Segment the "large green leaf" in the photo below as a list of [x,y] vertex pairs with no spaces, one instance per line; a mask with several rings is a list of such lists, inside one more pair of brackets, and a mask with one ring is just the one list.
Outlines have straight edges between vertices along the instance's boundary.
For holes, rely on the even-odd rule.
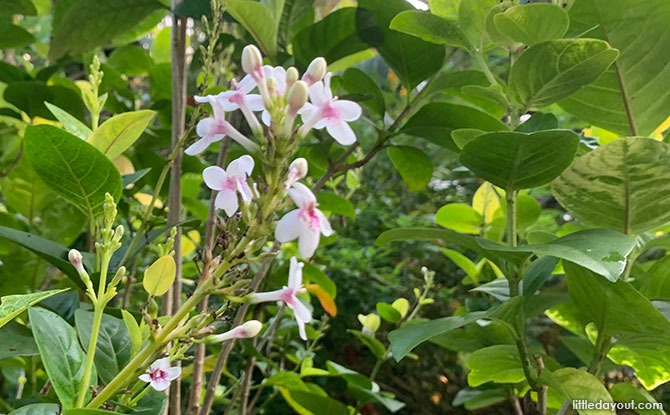
[[31,330],[27,328],[27,327],[16,322],[11,322],[0,329],[0,360],[20,356],[34,356],[39,354],[36,344],[33,338]]
[[381,117],[384,117],[386,105],[384,97],[379,87],[371,77],[364,72],[357,68],[349,68],[343,74],[341,82],[342,87],[351,93],[350,99],[357,97],[356,101],[368,107]]
[[427,42],[454,46],[466,49],[470,49],[470,42],[455,21],[448,20],[427,12],[409,10],[400,13],[393,18],[390,25],[391,29],[417,37]]
[[9,415],[60,415],[60,408],[58,404],[53,404],[49,403],[47,404],[31,404],[12,411]]
[[546,41],[561,38],[567,32],[570,23],[567,12],[559,6],[554,4],[536,3],[516,6],[509,8],[503,12],[496,14],[493,18],[496,29],[504,35],[515,41],[530,46]]
[[43,300],[61,292],[67,291],[67,289],[62,289],[60,290],[52,290],[27,294],[13,295],[3,296],[0,300],[0,327],[2,327],[25,311],[31,306],[36,304]]
[[525,380],[525,376],[519,355],[518,350],[515,345],[496,345],[477,350],[469,355],[467,359],[466,364],[470,371],[468,374],[468,384],[471,386],[478,386],[488,382],[503,383],[519,383]]
[[0,22],[0,49],[5,49],[20,48],[34,42],[35,40],[34,36],[24,29],[22,27],[8,23]]
[[433,168],[432,160],[421,150],[417,148],[408,146],[394,146],[387,148],[387,153],[393,165],[400,174],[405,184],[409,190],[414,192],[422,190],[426,187],[432,178]]
[[451,138],[451,132],[458,129],[469,128],[474,128],[485,131],[502,131],[508,128],[496,118],[486,113],[471,107],[447,103],[430,103],[422,107],[406,122],[400,131],[406,134],[423,138],[456,152],[460,151]]
[[5,16],[17,14],[25,15],[25,16],[38,14],[31,0],[0,0],[0,15]]
[[[123,320],[111,316],[107,314],[103,314],[102,322],[95,352],[94,359],[97,371],[103,382],[109,383],[120,370],[130,361],[131,341],[129,333]],[[80,310],[75,311],[75,324],[78,335],[82,345],[86,352],[89,344],[93,320],[93,313],[88,311]]]
[[45,102],[44,104],[62,125],[65,130],[75,135],[83,140],[87,140],[91,136],[92,132],[90,128],[74,117],[66,111],[52,104]]
[[[378,26],[378,31],[368,30],[359,34],[363,38],[376,48],[380,55],[399,77],[407,89],[413,89],[421,82],[437,72],[442,66],[445,55],[444,47],[430,43],[406,34],[389,29],[392,19],[400,12],[414,9],[409,3],[403,0],[358,0],[358,7],[373,14]],[[379,43],[379,32],[383,33],[383,40]]]
[[385,231],[376,239],[375,243],[379,246],[385,245],[391,242],[400,241],[433,240],[441,240],[448,243],[453,243],[462,247],[478,252],[482,251],[474,238],[449,229],[425,228],[411,227],[409,228],[402,228]]
[[577,159],[552,185],[552,191],[557,200],[568,210],[582,221],[597,226],[609,227],[631,235],[636,235],[656,228],[670,221],[670,167],[667,162],[670,155],[670,145],[646,138],[624,138],[609,143]]
[[[637,402],[638,404],[649,403],[658,403],[647,391],[636,388],[636,386],[630,383],[617,383],[611,387],[609,391],[613,399],[617,402]],[[637,409],[636,412],[640,415],[666,415],[666,412],[661,409]]]
[[622,280],[612,283],[601,278],[584,268],[567,263],[564,266],[567,277],[569,292],[582,317],[587,320],[581,324],[592,322],[607,338],[612,337],[616,339],[607,357],[617,364],[631,366],[635,371],[637,377],[645,388],[650,390],[670,380],[670,321],[646,298],[628,283]]
[[89,51],[98,46],[105,45],[117,36],[130,30],[140,23],[152,12],[164,6],[157,0],[109,0],[102,2],[95,0],[77,0],[70,5],[54,26],[49,53],[51,59],[56,60],[69,54],[77,54]]
[[249,32],[256,41],[261,50],[273,60],[277,54],[276,45],[277,41],[276,24],[275,20],[269,7],[265,4],[250,0],[226,0],[226,11]]
[[345,404],[331,398],[313,392],[298,390],[290,390],[280,387],[279,391],[290,406],[300,414],[315,414],[319,413],[337,415],[348,415],[350,412]]
[[561,39],[541,43],[531,47],[524,52],[512,66],[509,79],[510,93],[511,97],[523,108],[523,112],[535,108],[542,108],[558,101],[576,92],[581,88],[597,79],[612,63],[618,57],[618,52],[610,47],[605,41],[590,39]]
[[509,191],[535,187],[548,183],[569,166],[575,155],[579,141],[578,137],[574,132],[567,130],[549,130],[528,134],[516,132],[505,132],[484,134],[476,137],[464,146],[460,158],[462,164],[484,179]]
[[31,117],[39,117],[49,119],[56,119],[45,105],[47,101],[65,110],[76,118],[83,119],[84,115],[84,106],[79,92],[63,85],[47,85],[42,82],[30,80],[13,82],[8,85],[4,92],[4,99],[23,111]]
[[[29,315],[33,334],[39,350],[42,361],[52,386],[64,408],[68,409],[74,407],[80,387],[80,381],[84,373],[86,356],[80,346],[74,329],[56,314],[44,309],[36,308],[29,308]],[[96,376],[92,376],[92,383],[96,384]]]
[[[582,370],[571,368],[562,368],[553,372],[543,371],[540,378],[540,382],[548,386],[548,395],[547,393],[548,406],[552,408],[560,408],[564,403],[577,400],[582,400],[586,402],[612,402],[612,398],[605,387],[598,378]],[[579,409],[578,413],[581,415],[610,415],[613,413],[608,409]]]
[[670,68],[662,57],[670,47],[670,28],[664,23],[670,21],[670,2],[662,0],[578,0],[570,10],[571,25],[570,34],[602,39],[621,52],[620,56],[612,67],[595,82],[560,103],[561,107],[581,119],[623,135],[647,135],[659,126],[670,114],[670,90],[666,87],[670,81]]
[[[483,239],[478,240],[479,244],[488,251],[494,251],[516,253],[532,253],[551,256],[583,266],[611,281],[616,281],[624,270],[626,265],[626,258],[634,248],[635,244],[633,240],[620,233],[607,229],[589,229],[569,234],[545,244],[525,245],[514,247],[505,246]],[[517,259],[524,260],[523,255]]]
[[140,110],[138,111],[128,112],[116,115],[106,121],[95,130],[88,140],[89,143],[112,160],[119,156],[137,140],[148,126],[154,117],[156,113],[150,110]]
[[105,197],[105,193],[110,193],[117,201],[120,196],[122,189],[122,179],[115,166],[101,153],[92,146],[77,137],[55,127],[46,125],[28,127],[25,134],[24,145],[25,155],[40,178],[61,196],[69,201],[86,213],[91,221],[102,214]]

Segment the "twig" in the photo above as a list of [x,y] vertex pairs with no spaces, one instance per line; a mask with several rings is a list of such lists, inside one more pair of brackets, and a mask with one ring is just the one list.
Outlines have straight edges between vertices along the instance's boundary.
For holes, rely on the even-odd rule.
[[[540,415],[547,415],[547,393],[548,387],[545,385],[541,385],[538,390],[538,400],[537,405]],[[542,356],[538,354],[539,355],[535,355],[535,360],[537,365],[538,371],[538,376],[540,376],[545,367],[544,365]]]

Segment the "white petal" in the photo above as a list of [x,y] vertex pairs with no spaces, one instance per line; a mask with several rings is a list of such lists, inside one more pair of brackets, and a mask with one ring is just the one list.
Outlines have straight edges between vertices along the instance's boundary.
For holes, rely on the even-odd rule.
[[209,133],[210,130],[212,126],[215,121],[213,117],[208,117],[199,121],[196,127],[196,132],[199,137],[206,137]]
[[148,374],[143,374],[139,376],[139,379],[145,382],[150,383],[151,381],[151,376]]
[[210,104],[212,107],[214,115],[215,118],[219,120],[224,120],[225,118],[225,111],[222,106],[221,104],[222,100],[220,97],[216,96],[215,95],[214,99],[210,100]]
[[254,161],[252,157],[248,155],[244,155],[230,162],[227,168],[227,172],[230,176],[238,178],[244,179],[252,173],[254,166]]
[[321,233],[325,236],[329,236],[333,234],[334,232],[327,218],[320,210],[316,209],[315,210],[316,214],[319,219],[320,225],[320,229]]
[[255,112],[264,110],[263,100],[261,95],[255,94],[250,94],[246,96],[246,100],[250,110]]
[[247,94],[256,87],[256,83],[250,75],[246,75],[237,85],[237,89],[242,91]]
[[308,340],[307,337],[305,328],[305,324],[303,321],[296,319],[296,322],[298,326],[299,332],[299,334],[302,340],[306,341]]
[[244,203],[249,203],[253,198],[253,193],[251,189],[246,181],[245,181],[240,184],[238,184],[237,189],[237,190],[240,194]]
[[157,391],[163,391],[167,389],[170,385],[170,381],[166,380],[155,380],[151,382],[151,386]]
[[209,103],[214,96],[212,95],[208,95],[206,96],[194,96],[194,100],[198,103]]
[[352,101],[346,100],[339,100],[332,103],[331,106],[339,111],[340,115],[340,119],[351,122],[359,119],[362,114],[362,110],[360,105]]
[[343,145],[348,145],[352,144],[356,141],[356,137],[353,131],[345,121],[333,119],[329,119],[331,120],[326,121],[326,128],[329,134],[339,143]]
[[230,100],[234,95],[237,91],[227,91],[219,94],[219,100],[221,107],[224,111],[230,112],[235,110],[239,108],[238,104],[233,102]]
[[157,360],[149,367],[153,370],[157,369],[166,370],[169,368],[170,361],[169,357],[165,357]]
[[298,290],[302,285],[302,281],[303,277],[302,272],[304,264],[298,261],[295,256],[291,258],[289,272],[288,287],[294,290]]
[[271,127],[271,117],[270,112],[264,109],[262,113],[261,118],[264,124],[269,127],[270,125]]
[[287,192],[296,205],[302,208],[310,205],[316,202],[316,199],[314,195],[311,190],[301,183],[296,182]]
[[228,217],[232,216],[237,212],[239,205],[237,194],[236,192],[228,190],[221,190],[217,195],[215,201],[215,207],[219,209],[223,209],[226,213]]
[[329,101],[325,87],[322,81],[319,81],[310,86],[308,90],[308,93],[311,103],[317,106],[321,106]]
[[195,142],[183,151],[188,155],[193,156],[197,155],[205,151],[209,146],[211,144],[217,140],[212,140],[207,137],[200,139]]
[[205,183],[210,189],[215,190],[222,190],[224,186],[223,186],[228,176],[225,170],[217,166],[211,166],[203,169],[203,178]]
[[304,226],[298,217],[299,213],[298,209],[286,213],[277,223],[275,231],[275,239],[279,242],[283,243],[292,241],[298,238],[302,227]]
[[296,299],[295,306],[292,308],[296,317],[296,320],[299,320],[305,323],[311,322],[312,318],[312,314],[308,307],[298,299]]
[[304,226],[301,231],[298,238],[299,250],[300,254],[305,258],[311,258],[316,250],[319,244],[320,238],[320,234],[318,230],[314,230],[308,227],[309,226]]
[[167,379],[170,381],[177,379],[181,374],[181,367],[175,366],[177,367],[170,367],[166,370],[167,372]]

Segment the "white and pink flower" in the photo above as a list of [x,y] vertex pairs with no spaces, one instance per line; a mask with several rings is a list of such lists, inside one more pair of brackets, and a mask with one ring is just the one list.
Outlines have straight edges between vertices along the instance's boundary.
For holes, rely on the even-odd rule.
[[304,258],[310,258],[314,253],[320,241],[320,235],[329,236],[334,233],[329,222],[325,216],[317,207],[316,197],[306,186],[301,183],[293,183],[287,192],[298,208],[289,212],[278,221],[275,231],[275,239],[279,242],[287,242],[298,239],[299,251]]
[[151,364],[146,373],[139,376],[139,379],[150,384],[151,387],[158,391],[164,391],[170,386],[170,382],[178,378],[181,373],[181,368],[177,366],[173,367],[170,367],[170,359],[167,357],[158,360]]
[[304,264],[300,262],[293,256],[290,261],[289,276],[287,285],[278,290],[267,292],[251,294],[251,303],[278,301],[284,302],[293,312],[298,326],[300,336],[303,340],[307,340],[305,325],[311,322],[312,318],[312,314],[309,308],[296,296],[307,291],[302,284],[302,271]]
[[248,204],[253,198],[254,194],[247,181],[254,167],[254,159],[248,155],[245,155],[232,161],[225,170],[217,166],[211,166],[206,168],[203,172],[203,176],[205,183],[210,189],[218,191],[215,201],[215,208],[224,210],[228,216],[234,215],[237,211],[239,207],[238,192],[243,203]]
[[226,332],[217,335],[209,336],[206,340],[207,343],[218,343],[235,339],[242,339],[253,338],[259,334],[263,326],[261,322],[257,320],[251,320]]

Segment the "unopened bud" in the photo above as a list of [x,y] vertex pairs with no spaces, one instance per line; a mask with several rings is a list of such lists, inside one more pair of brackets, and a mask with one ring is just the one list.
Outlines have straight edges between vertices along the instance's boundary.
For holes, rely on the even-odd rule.
[[207,337],[205,341],[207,343],[218,343],[234,339],[240,339],[253,338],[259,334],[263,326],[262,322],[255,320],[251,320],[224,333],[217,335]]
[[252,45],[248,45],[243,49],[242,54],[242,68],[244,72],[250,75],[257,83],[263,78],[264,74],[262,68],[262,56],[259,50],[256,46]]
[[105,193],[105,200],[103,205],[105,224],[105,229],[111,229],[113,223],[116,217],[117,213],[117,209],[116,204],[112,195],[108,193]]
[[298,158],[293,161],[290,165],[288,171],[288,178],[286,182],[287,188],[297,181],[303,179],[307,175],[308,169],[308,163],[306,159],[302,158]]
[[77,250],[75,249],[71,249],[68,254],[68,258],[70,262],[75,268],[77,270],[78,274],[86,273],[86,272],[83,266],[83,257],[81,253]]
[[288,98],[289,113],[291,117],[295,117],[299,110],[304,106],[307,101],[308,95],[308,86],[306,82],[302,81],[296,81],[289,91]]
[[126,274],[126,268],[122,265],[117,271],[109,285],[113,287],[116,286],[122,281]]
[[277,81],[274,77],[270,77],[266,80],[266,84],[269,97],[273,98],[276,97],[277,93]]
[[124,229],[123,225],[118,225],[115,230],[114,234],[113,239],[115,242],[119,242],[122,238],[124,233]]
[[295,67],[291,67],[287,69],[286,74],[286,89],[290,89],[295,82],[299,79],[299,75],[298,71]]
[[302,80],[307,83],[308,87],[315,83],[322,80],[326,73],[327,68],[327,64],[325,59],[321,57],[317,57],[311,62],[306,71],[303,75]]
[[359,314],[358,317],[359,322],[361,323],[363,327],[361,331],[364,334],[372,337],[379,328],[380,326],[380,318],[378,314],[370,313],[372,314],[365,315]]

